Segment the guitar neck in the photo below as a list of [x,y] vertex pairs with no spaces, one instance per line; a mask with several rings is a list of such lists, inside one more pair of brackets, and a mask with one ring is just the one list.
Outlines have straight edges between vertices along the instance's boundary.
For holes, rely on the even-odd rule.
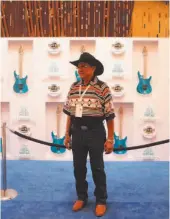
[[122,137],[122,115],[120,115],[119,126],[119,135],[121,139]]
[[23,62],[23,52],[21,51],[22,49],[22,47],[20,47],[19,56],[19,77],[22,78]]
[[59,104],[58,104],[56,113],[56,117],[57,121],[56,120],[57,124],[57,135],[60,139],[60,117],[62,110],[62,103],[61,105]]
[[85,52],[85,46],[83,45],[82,44],[80,52],[83,53]]
[[57,121],[57,136],[60,137],[60,132],[59,134],[60,128],[60,117],[59,119],[60,116],[58,112],[56,118],[57,119],[56,123]]
[[123,109],[121,106],[119,113],[119,136],[121,140],[122,138],[122,130],[123,116]]
[[144,79],[147,78],[147,65],[146,67],[147,63],[147,60],[145,55],[144,57],[144,72],[143,77]]
[[143,77],[144,79],[147,78],[147,51],[146,47],[143,48],[143,52],[144,66],[144,70]]

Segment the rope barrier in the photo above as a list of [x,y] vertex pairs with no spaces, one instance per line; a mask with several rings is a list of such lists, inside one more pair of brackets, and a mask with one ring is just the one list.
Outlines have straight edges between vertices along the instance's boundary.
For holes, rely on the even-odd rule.
[[[142,145],[135,146],[123,148],[116,148],[112,150],[114,151],[130,150],[132,150],[144,148],[150,147],[158,145],[163,144],[170,142],[170,139],[168,139],[164,140],[155,142]],[[13,134],[18,135],[18,136],[26,139],[32,141],[42,144],[50,146],[55,146],[61,148],[66,148],[66,146],[52,143],[44,141],[34,138],[32,138],[32,137],[21,134],[20,132],[14,131],[13,130],[8,128]],[[71,150],[71,147],[70,148]]]

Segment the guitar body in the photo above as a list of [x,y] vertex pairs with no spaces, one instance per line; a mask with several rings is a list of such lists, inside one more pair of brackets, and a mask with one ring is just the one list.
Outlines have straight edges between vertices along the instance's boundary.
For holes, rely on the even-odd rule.
[[[62,138],[58,138],[57,135],[56,136],[52,130],[51,134],[53,141],[54,144],[64,145],[64,142],[65,136]],[[51,151],[54,153],[61,154],[65,152],[66,150],[66,148],[61,148],[53,146],[51,146]]]
[[75,74],[77,82],[79,82],[81,79],[76,69]]
[[141,94],[150,94],[152,92],[152,88],[150,84],[150,82],[152,78],[152,77],[151,75],[148,79],[144,79],[142,75],[141,75],[139,71],[138,70],[138,74],[139,82],[137,86],[137,92]]
[[115,141],[114,145],[114,149],[121,148],[125,150],[119,151],[113,151],[114,153],[119,154],[123,154],[127,153],[126,147],[127,148],[126,142],[127,140],[127,135],[124,139],[120,139],[119,136],[117,136],[114,132],[114,141]]
[[16,71],[14,71],[15,82],[13,88],[13,90],[17,93],[27,93],[28,91],[28,87],[26,82],[27,80],[27,76],[24,78],[19,78],[19,75],[16,74]]

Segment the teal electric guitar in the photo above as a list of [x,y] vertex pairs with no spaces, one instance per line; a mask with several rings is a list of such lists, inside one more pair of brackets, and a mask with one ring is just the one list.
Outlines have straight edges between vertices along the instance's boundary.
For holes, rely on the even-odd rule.
[[75,74],[77,83],[78,82],[81,80],[81,79],[76,69]]
[[114,153],[119,154],[123,154],[127,153],[126,147],[127,148],[126,142],[127,140],[127,136],[124,138],[122,138],[122,129],[123,113],[123,107],[120,107],[119,110],[119,119],[120,117],[119,122],[119,135],[116,135],[114,131],[114,147],[115,149],[120,148],[124,150],[118,151],[113,151]]
[[143,55],[144,61],[144,72],[143,76],[141,75],[139,71],[138,71],[137,75],[138,73],[139,84],[138,82],[137,88],[137,92],[141,94],[150,94],[152,92],[152,88],[150,83],[151,83],[152,76],[148,77],[150,78],[146,78],[147,76],[146,65],[147,49],[145,46],[143,49],[143,53],[142,51]]
[[23,53],[23,48],[24,47],[20,46],[19,51],[19,75],[17,75],[16,71],[14,71],[14,75],[15,81],[13,88],[13,90],[17,93],[26,93],[28,92],[27,79],[28,76],[25,76],[25,78],[22,78],[22,69]]
[[[64,145],[64,142],[65,136],[61,138],[60,138],[59,134],[60,128],[60,118],[59,118],[62,111],[62,105],[58,104],[57,107],[57,112],[56,110],[57,117],[56,115],[57,121],[57,132],[56,134],[53,130],[51,133],[51,136],[54,144]],[[53,153],[62,154],[66,151],[66,148],[62,148],[54,146],[51,146],[51,150]]]

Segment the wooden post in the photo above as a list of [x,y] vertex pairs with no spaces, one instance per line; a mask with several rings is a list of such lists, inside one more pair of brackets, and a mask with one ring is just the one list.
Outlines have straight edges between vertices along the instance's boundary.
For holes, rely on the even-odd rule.
[[1,200],[5,201],[6,200],[10,200],[16,197],[17,196],[17,192],[15,190],[11,189],[7,189],[7,179],[6,162],[6,123],[3,123],[2,128],[2,163],[1,167],[2,177],[2,183],[1,196]]
[[7,187],[6,183],[7,185],[6,170],[6,123],[3,123],[2,130],[2,164],[1,166],[2,170],[1,170],[3,174],[2,175],[2,188],[4,192],[4,194],[5,196],[5,192],[7,188]]

